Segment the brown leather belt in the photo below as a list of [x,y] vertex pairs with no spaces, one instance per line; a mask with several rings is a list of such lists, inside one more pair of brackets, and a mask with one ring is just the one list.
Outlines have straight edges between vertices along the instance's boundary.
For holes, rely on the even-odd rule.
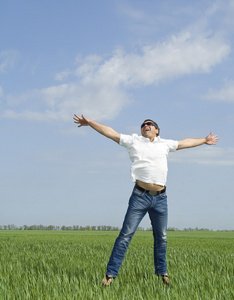
[[144,189],[138,185],[136,184],[135,183],[135,188],[136,188],[141,191],[144,192],[145,192],[151,195],[151,196],[155,196],[163,193],[166,192],[166,187],[163,189],[159,191],[149,190]]

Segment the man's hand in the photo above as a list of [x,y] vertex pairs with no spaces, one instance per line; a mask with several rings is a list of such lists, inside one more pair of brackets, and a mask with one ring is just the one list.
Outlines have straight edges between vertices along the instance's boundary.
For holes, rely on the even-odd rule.
[[87,126],[89,126],[89,122],[90,120],[84,117],[83,113],[82,116],[83,117],[80,117],[75,114],[74,115],[73,120],[74,118],[74,123],[79,124],[78,127]]
[[218,136],[218,135],[213,136],[213,132],[211,132],[206,138],[206,142],[204,142],[208,145],[216,145],[216,141],[217,143],[219,139]]
[[213,132],[211,132],[206,138],[202,138],[198,139],[197,138],[193,139],[194,138],[189,138],[179,141],[178,142],[178,146],[177,150],[184,149],[188,148],[195,147],[205,144],[210,145],[215,145],[216,143],[219,139],[217,135],[213,136]]
[[99,123],[90,119],[87,119],[82,113],[82,116],[80,118],[78,115],[74,114],[73,120],[74,118],[74,123],[78,124],[78,127],[87,126],[89,126],[101,134],[109,138],[118,143],[120,142],[120,134],[118,133],[110,127]]

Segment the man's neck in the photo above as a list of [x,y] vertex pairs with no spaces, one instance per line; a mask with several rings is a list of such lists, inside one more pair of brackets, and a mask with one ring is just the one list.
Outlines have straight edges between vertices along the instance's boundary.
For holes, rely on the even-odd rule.
[[146,136],[142,135],[143,137],[150,140],[150,142],[152,142],[156,139],[154,138],[158,138],[155,136]]

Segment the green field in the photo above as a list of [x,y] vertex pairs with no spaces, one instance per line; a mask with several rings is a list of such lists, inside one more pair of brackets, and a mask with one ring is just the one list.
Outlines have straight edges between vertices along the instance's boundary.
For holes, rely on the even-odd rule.
[[234,232],[205,232],[201,231],[185,232],[168,232],[168,250],[167,254],[168,268],[171,283],[170,287],[164,286],[160,278],[154,275],[152,232],[146,231],[136,233],[130,245],[119,275],[110,287],[103,287],[101,283],[104,276],[107,263],[116,237],[119,232],[105,231],[22,231],[12,230],[6,231],[0,230],[0,299],[43,299],[108,299],[112,300],[119,299],[187,299],[220,299],[224,300],[234,299],[233,287],[234,277]]

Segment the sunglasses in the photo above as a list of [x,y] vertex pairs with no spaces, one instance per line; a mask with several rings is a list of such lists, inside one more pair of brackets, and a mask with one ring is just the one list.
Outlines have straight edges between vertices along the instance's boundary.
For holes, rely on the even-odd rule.
[[154,126],[155,128],[155,124],[151,122],[146,122],[141,125],[141,130],[145,125],[150,126]]

